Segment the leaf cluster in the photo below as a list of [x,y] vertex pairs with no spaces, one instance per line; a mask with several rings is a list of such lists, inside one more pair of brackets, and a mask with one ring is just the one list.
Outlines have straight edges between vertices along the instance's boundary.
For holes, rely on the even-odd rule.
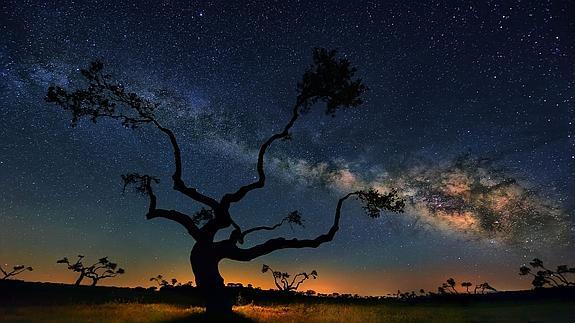
[[124,194],[128,186],[133,186],[136,192],[143,195],[149,195],[152,182],[159,183],[160,181],[159,179],[153,176],[147,175],[141,175],[138,173],[129,173],[121,175],[124,184],[123,189]]
[[381,214],[382,211],[389,211],[397,213],[403,213],[405,205],[405,200],[399,196],[398,192],[394,189],[387,193],[380,193],[372,188],[366,191],[358,191],[358,197],[361,201],[363,205],[362,208],[365,210],[366,214],[372,218],[378,218]]
[[130,128],[137,128],[142,124],[148,123],[154,121],[154,112],[159,105],[144,98],[133,92],[128,92],[122,84],[114,83],[110,74],[104,74],[103,69],[104,65],[101,61],[97,60],[90,63],[89,68],[80,70],[87,84],[87,87],[73,91],[69,91],[59,86],[54,85],[49,87],[45,99],[46,102],[54,103],[71,112],[72,116],[71,125],[76,126],[79,120],[85,117],[95,123],[102,117],[106,117],[120,120],[123,126]]
[[348,59],[344,58],[338,58],[336,50],[327,50],[323,48],[315,48],[313,52],[313,63],[305,72],[302,79],[298,84],[298,93],[297,102],[302,108],[302,112],[308,112],[310,107],[319,101],[326,102],[326,114],[333,115],[339,108],[356,107],[363,103],[361,96],[367,89],[361,79],[352,79],[356,72],[356,68],[352,67]]

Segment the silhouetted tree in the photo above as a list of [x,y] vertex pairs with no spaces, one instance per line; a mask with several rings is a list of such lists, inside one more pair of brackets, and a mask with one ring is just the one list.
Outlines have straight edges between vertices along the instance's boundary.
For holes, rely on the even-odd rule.
[[[178,282],[176,278],[173,278],[169,281],[163,278],[163,275],[158,275],[158,276],[150,278],[149,280],[157,283],[159,287],[164,288],[162,287],[168,288],[173,287],[182,286],[182,284]],[[192,282],[190,281],[183,285],[187,286],[191,286]]]
[[462,281],[461,286],[466,288],[467,293],[470,293],[469,288],[469,287],[473,285],[471,282],[463,282]]
[[164,287],[169,286],[170,283],[162,277],[164,276],[162,275],[158,275],[155,277],[153,277],[149,279],[151,282],[155,282],[160,287]]
[[305,272],[299,273],[297,274],[290,280],[291,275],[286,272],[275,271],[268,265],[264,264],[262,267],[262,273],[270,272],[274,278],[274,282],[278,290],[285,291],[296,291],[302,283],[310,278],[316,279],[318,275],[315,269],[309,275]]
[[316,291],[312,290],[307,290],[305,293],[305,295],[310,296],[316,295],[317,294]]
[[79,273],[79,275],[74,285],[80,285],[84,278],[92,279],[91,286],[96,286],[99,281],[103,279],[115,277],[125,273],[125,269],[119,268],[117,264],[109,261],[107,257],[101,258],[95,263],[89,266],[85,266],[83,263],[84,256],[79,254],[76,262],[72,263],[65,257],[57,261],[57,263],[66,264],[69,270]]
[[9,269],[4,270],[1,265],[0,268],[0,272],[2,273],[3,277],[0,278],[0,280],[7,280],[11,277],[18,275],[26,271],[33,271],[33,268],[29,266],[21,265],[15,265],[17,266],[13,266],[11,271],[8,271]]
[[533,269],[538,269],[536,273],[532,273],[531,268],[524,265],[520,267],[519,274],[523,276],[530,275],[534,277],[532,283],[535,288],[541,288],[547,285],[551,287],[570,286],[575,285],[575,283],[571,282],[566,278],[566,274],[575,273],[575,268],[570,268],[566,265],[559,265],[555,271],[549,269],[544,266],[543,261],[535,257],[529,264]]
[[[378,217],[383,210],[401,212],[404,207],[404,202],[395,191],[381,192],[372,189],[353,191],[340,198],[336,205],[333,225],[327,232],[312,239],[295,239],[275,238],[247,248],[240,247],[248,234],[264,230],[273,230],[286,222],[295,223],[289,219],[271,227],[265,226],[244,230],[233,218],[230,212],[231,207],[245,198],[250,192],[264,187],[266,182],[264,166],[265,155],[271,145],[280,140],[290,140],[293,126],[304,114],[319,103],[325,103],[325,114],[334,115],[339,109],[359,107],[362,103],[361,97],[366,88],[360,79],[353,79],[356,71],[346,58],[338,58],[335,51],[316,48],[313,52],[313,61],[297,85],[297,96],[291,111],[291,117],[282,130],[272,135],[260,146],[257,158],[257,180],[239,188],[216,199],[187,184],[184,179],[182,167],[182,153],[174,132],[159,121],[155,113],[161,104],[127,90],[122,83],[115,82],[110,75],[103,72],[103,64],[97,60],[81,72],[88,86],[77,90],[68,90],[58,86],[49,86],[45,101],[57,104],[72,114],[72,127],[83,117],[95,122],[104,118],[116,120],[129,129],[147,125],[154,127],[169,139],[173,154],[174,170],[172,175],[173,189],[206,207],[192,216],[175,210],[159,208],[153,188],[158,179],[149,175],[131,173],[123,176],[125,185],[133,185],[138,193],[148,197],[149,205],[146,219],[164,218],[181,224],[196,242],[192,249],[190,259],[197,285],[204,294],[207,312],[231,312],[231,300],[224,287],[224,282],[219,272],[218,264],[222,260],[248,261],[281,249],[292,248],[314,248],[332,240],[338,230],[343,203],[350,198],[356,198],[363,202],[364,211],[372,218]],[[233,231],[227,239],[215,241],[216,233],[231,227]]]
[[457,290],[455,289],[456,283],[454,279],[452,278],[448,278],[445,284],[444,282],[440,288],[438,288],[438,292],[441,294],[446,293],[458,294]]
[[481,294],[484,294],[486,290],[491,290],[489,291],[497,292],[497,290],[491,286],[486,282],[485,282],[475,286],[474,293],[475,294],[477,294],[477,291],[481,290]]

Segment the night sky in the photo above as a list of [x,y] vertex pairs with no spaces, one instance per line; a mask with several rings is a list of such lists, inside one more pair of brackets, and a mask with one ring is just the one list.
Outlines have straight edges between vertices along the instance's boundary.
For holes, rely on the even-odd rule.
[[222,262],[224,280],[272,288],[272,278],[259,272],[263,263],[287,272],[318,270],[319,278],[304,285],[304,289],[377,295],[402,290],[434,289],[449,277],[480,283],[486,280],[497,289],[529,288],[531,280],[518,276],[518,267],[537,256],[550,265],[574,265],[575,147],[575,5],[566,1],[265,1],[42,1],[2,0],[0,9],[0,265],[26,264],[35,267],[20,278],[37,281],[74,282],[74,276],[55,260],[83,253],[90,261],[108,255],[128,272],[104,284],[124,286],[150,286],[149,278],[159,274],[182,281],[194,280],[188,260],[193,241],[179,225],[160,219],[145,221],[148,200],[132,193],[122,194],[121,174],[137,172],[155,175],[162,180],[156,189],[161,206],[194,213],[200,206],[171,190],[172,157],[168,139],[150,126],[131,131],[112,121],[82,122],[72,129],[68,112],[43,101],[48,86],[55,84],[74,88],[82,85],[79,70],[97,58],[104,60],[106,70],[132,90],[162,104],[157,117],[176,132],[184,153],[184,176],[187,183],[216,198],[254,180],[257,147],[289,120],[298,81],[310,62],[313,47],[333,48],[353,63],[369,89],[362,107],[338,112],[335,117],[326,116],[318,106],[297,121],[292,140],[273,143],[266,165],[269,178],[265,189],[254,192],[232,208],[232,217],[244,228],[278,223],[289,211],[300,210],[306,227],[285,228],[249,238],[248,246],[272,237],[313,237],[330,229],[337,199],[347,192],[363,187],[396,188],[407,200],[406,212],[369,219],[356,202],[346,204],[340,231],[334,241],[316,249],[282,250],[248,263]]

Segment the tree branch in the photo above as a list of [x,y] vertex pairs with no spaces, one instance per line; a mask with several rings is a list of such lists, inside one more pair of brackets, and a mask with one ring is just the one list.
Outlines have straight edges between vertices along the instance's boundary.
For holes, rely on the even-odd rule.
[[367,89],[360,79],[353,79],[356,69],[350,66],[350,62],[345,58],[336,58],[336,51],[330,51],[320,48],[315,48],[313,54],[313,63],[306,71],[297,86],[298,94],[296,102],[292,110],[292,116],[282,131],[273,135],[263,143],[259,150],[257,164],[258,180],[254,182],[239,188],[236,192],[225,194],[221,201],[224,207],[228,208],[230,203],[239,202],[249,191],[264,187],[266,176],[264,170],[264,155],[271,144],[278,139],[289,139],[291,129],[302,112],[308,111],[315,103],[322,101],[326,103],[326,114],[333,115],[340,108],[356,107],[362,104],[361,96]]
[[[301,274],[296,275],[296,278],[298,275],[302,275],[302,279],[301,280],[297,282],[296,286],[292,289],[294,290],[298,290],[299,286],[306,280],[309,279],[309,275],[308,275],[304,273],[299,273]],[[295,281],[295,276],[294,278],[294,283]],[[292,281],[292,285],[293,287],[293,283]]]
[[282,288],[279,284],[277,280],[277,278],[275,274],[275,272],[271,271],[273,272],[271,272],[274,279],[274,282],[276,286],[279,289],[277,290],[282,290]]
[[189,216],[183,213],[174,210],[156,209],[149,212],[146,216],[147,219],[162,218],[168,219],[179,223],[186,228],[188,232],[192,237],[198,241],[202,240],[202,236],[200,231]]
[[158,180],[151,176],[147,175],[141,175],[137,173],[131,173],[126,175],[122,175],[125,184],[123,189],[125,189],[127,185],[134,184],[136,185],[136,190],[140,193],[148,196],[149,200],[149,208],[146,217],[148,220],[156,218],[165,218],[176,222],[182,225],[194,239],[198,241],[203,239],[203,235],[191,217],[186,214],[173,210],[161,209],[157,208],[157,198],[152,187],[152,182],[158,182]]
[[[304,273],[299,273],[295,275],[292,280],[291,284],[289,285],[290,289],[292,288],[296,281],[297,277],[302,276],[303,280],[302,281],[306,279],[306,274]],[[294,289],[297,290],[297,287]],[[299,286],[299,282],[298,285],[296,286]]]
[[258,154],[257,166],[258,180],[247,185],[240,187],[236,192],[225,194],[220,202],[225,206],[229,206],[229,204],[237,202],[244,198],[247,193],[253,190],[264,187],[266,178],[264,167],[264,158],[267,150],[273,142],[279,139],[286,139],[290,136],[289,132],[300,115],[299,110],[301,103],[297,102],[292,110],[292,117],[281,132],[274,134],[265,141],[260,147]]
[[333,224],[328,232],[319,236],[314,239],[306,239],[302,240],[296,239],[287,240],[284,238],[278,238],[269,240],[263,243],[247,249],[243,249],[236,247],[231,249],[225,256],[227,258],[238,261],[250,261],[256,258],[280,249],[293,248],[315,248],[324,243],[332,240],[339,229],[339,223],[341,215],[341,208],[345,200],[352,196],[361,194],[359,191],[350,193],[339,199],[337,205]]
[[173,184],[173,188],[178,191],[191,198],[212,208],[215,208],[219,206],[219,203],[214,199],[197,191],[195,188],[191,188],[186,185],[182,178],[182,170],[181,151],[178,144],[174,133],[168,128],[164,127],[155,120],[153,120],[154,125],[162,132],[166,134],[169,138],[172,146],[175,164],[175,168],[174,172],[172,176]]
[[362,207],[367,215],[372,218],[378,218],[384,210],[398,213],[402,213],[406,202],[399,196],[396,189],[384,194],[380,193],[374,189],[352,192],[339,199],[335,212],[334,223],[328,232],[313,239],[307,239],[303,240],[295,239],[287,240],[284,238],[278,238],[269,240],[263,243],[247,249],[238,248],[234,243],[223,253],[223,257],[239,261],[249,261],[256,258],[270,253],[276,250],[290,248],[315,248],[324,243],[332,240],[339,229],[339,224],[343,202],[352,196],[356,196],[362,203]]
[[282,221],[272,226],[260,226],[256,227],[246,230],[241,233],[241,238],[243,239],[247,235],[250,233],[263,230],[270,231],[274,230],[279,227],[283,225],[287,219],[288,218],[283,218]]

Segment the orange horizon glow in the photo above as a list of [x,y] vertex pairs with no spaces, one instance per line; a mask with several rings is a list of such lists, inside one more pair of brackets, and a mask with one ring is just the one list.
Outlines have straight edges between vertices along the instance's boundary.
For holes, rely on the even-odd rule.
[[[436,292],[438,287],[448,278],[453,277],[457,283],[456,288],[461,292],[465,292],[465,288],[460,286],[460,282],[467,281],[477,284],[488,282],[500,291],[511,290],[523,290],[531,288],[530,280],[519,276],[502,277],[493,273],[485,275],[469,274],[464,273],[449,275],[438,268],[423,275],[412,272],[408,274],[401,270],[384,272],[375,270],[361,272],[318,270],[319,275],[317,279],[309,279],[302,284],[299,291],[313,290],[319,293],[330,294],[334,293],[345,294],[358,294],[364,296],[384,296],[397,293],[398,289],[403,292],[414,290],[417,294],[420,289]],[[102,286],[131,287],[150,287],[156,285],[148,278],[161,274],[167,279],[176,278],[179,282],[184,283],[191,280],[195,283],[190,267],[162,273],[148,274],[150,271],[142,268],[129,271],[123,276],[103,280],[97,285]],[[241,283],[245,286],[251,284],[264,290],[276,289],[270,274],[261,273],[259,263],[242,264],[238,266],[232,263],[223,263],[221,267],[221,273],[226,283]],[[54,266],[50,272],[39,270],[24,273],[14,278],[28,281],[73,284],[77,276],[64,267]],[[87,285],[91,282],[87,278],[82,285]],[[286,270],[291,273],[297,272]]]

